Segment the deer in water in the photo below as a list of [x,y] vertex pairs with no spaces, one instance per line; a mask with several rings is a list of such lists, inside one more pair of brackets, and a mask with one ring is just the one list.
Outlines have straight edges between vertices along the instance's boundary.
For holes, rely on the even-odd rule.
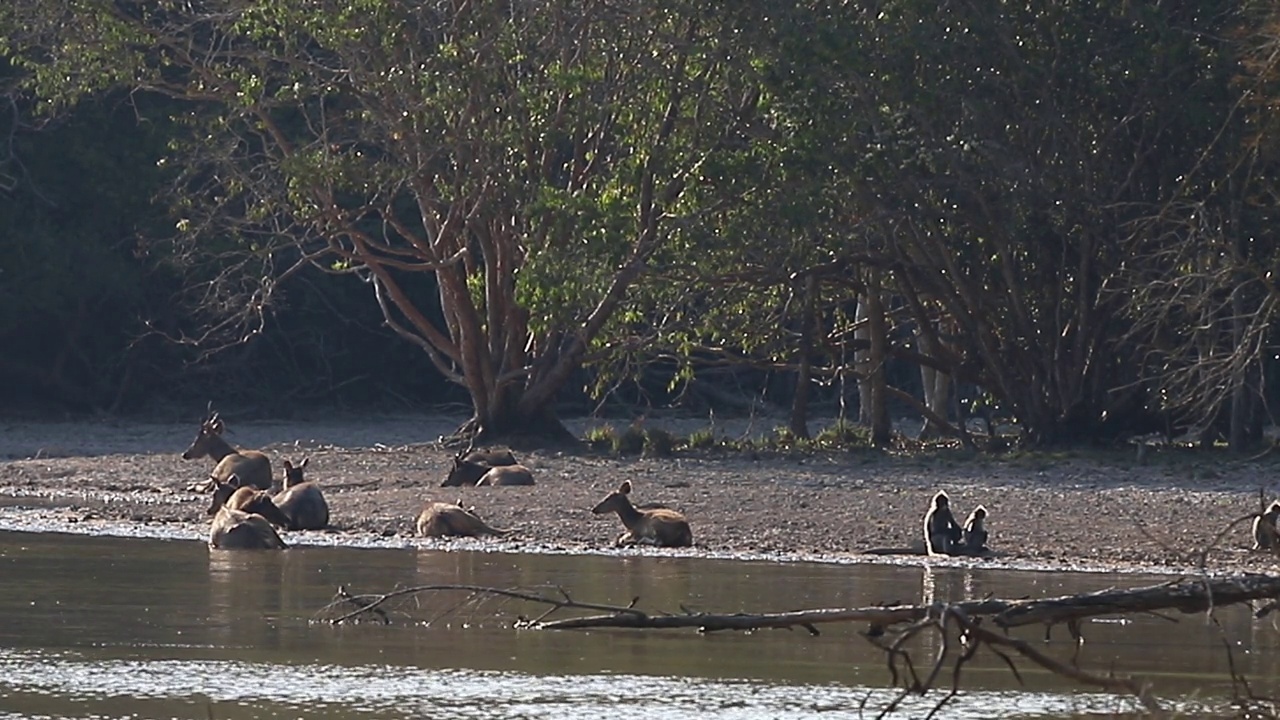
[[616,512],[627,530],[616,539],[615,545],[647,544],[672,547],[687,547],[693,544],[691,529],[684,515],[674,510],[663,508],[639,509],[632,504],[628,496],[632,489],[629,481],[624,481],[616,491],[610,493],[591,510],[595,515]]
[[243,484],[265,490],[271,488],[273,481],[270,460],[263,452],[255,450],[238,450],[221,437],[225,427],[217,412],[210,407],[209,415],[202,423],[195,439],[191,445],[182,455],[184,461],[208,456],[216,461],[208,481],[194,488],[206,492],[214,482],[226,482],[231,475],[237,475]]
[[453,536],[506,535],[510,530],[492,528],[473,512],[463,507],[460,502],[456,504],[433,502],[425,506],[417,519],[416,527],[419,535],[431,537]]
[[518,464],[510,450],[474,450],[469,446],[453,457],[453,464],[447,477],[441,484],[442,487],[503,485],[534,485],[533,473],[526,467]]
[[295,467],[289,460],[284,461],[285,476],[282,491],[273,498],[274,504],[282,511],[289,521],[286,527],[291,530],[314,530],[323,529],[329,525],[329,507],[320,489],[315,483],[305,481],[303,471],[310,461],[306,458]]
[[238,476],[233,473],[225,483],[216,481],[207,515],[214,516],[224,507],[260,516],[278,527],[289,527],[291,520],[274,502],[268,492],[242,484]]
[[224,506],[216,512],[212,522],[208,544],[211,549],[283,549],[287,547],[270,523],[260,515]]

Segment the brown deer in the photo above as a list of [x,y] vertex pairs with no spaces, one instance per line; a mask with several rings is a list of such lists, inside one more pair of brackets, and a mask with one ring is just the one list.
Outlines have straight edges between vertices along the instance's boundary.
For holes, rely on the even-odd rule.
[[536,484],[530,469],[521,465],[510,465],[490,468],[474,485],[478,487],[485,486],[530,486]]
[[226,483],[216,481],[207,515],[214,516],[224,507],[239,511],[258,515],[279,527],[289,527],[291,520],[274,502],[268,492],[243,485],[237,475],[232,474]]
[[289,460],[284,461],[285,476],[282,492],[273,497],[274,504],[282,511],[289,521],[286,527],[291,530],[317,530],[327,528],[329,520],[329,507],[320,489],[315,483],[305,481],[303,471],[310,461],[307,457],[295,467]]
[[693,544],[691,529],[684,515],[674,510],[663,508],[637,509],[628,498],[631,488],[630,481],[624,481],[616,491],[610,493],[591,510],[595,515],[616,512],[627,530],[616,539],[615,546],[642,544],[672,547],[687,547]]
[[223,506],[215,515],[212,522],[208,544],[211,549],[283,549],[287,547],[270,523],[260,515]]
[[[244,484],[264,490],[272,488],[273,480],[269,458],[259,450],[238,450],[221,437],[225,427],[218,413],[210,408],[210,414],[201,424],[199,432],[192,444],[182,455],[183,460],[195,459],[207,456],[215,460],[216,464],[209,477],[211,481],[224,482],[233,474],[238,476]],[[212,482],[207,482],[195,487],[203,492],[211,488]]]
[[424,507],[417,519],[416,527],[419,535],[430,537],[455,536],[472,537],[482,535],[506,535],[510,530],[492,528],[473,512],[461,506],[461,503],[453,504],[438,502],[431,502]]
[[445,480],[441,483],[441,487],[474,486],[493,468],[507,466],[518,466],[517,462],[510,450],[474,450],[469,446],[453,457],[453,464]]

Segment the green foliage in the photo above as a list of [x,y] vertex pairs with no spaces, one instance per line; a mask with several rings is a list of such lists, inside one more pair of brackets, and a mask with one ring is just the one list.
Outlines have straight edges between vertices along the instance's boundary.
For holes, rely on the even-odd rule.
[[691,432],[685,441],[685,445],[690,449],[697,450],[702,450],[709,449],[715,446],[716,440],[714,431],[710,428],[703,428]]
[[823,447],[850,448],[867,448],[872,447],[868,428],[842,418],[831,425],[822,429],[814,438],[814,443]]
[[644,438],[643,454],[648,457],[666,458],[671,456],[676,448],[676,438],[672,433],[660,428],[650,428],[645,431]]
[[623,432],[615,434],[612,440],[612,451],[619,455],[638,455],[643,452],[646,442],[646,432],[640,427],[633,424]]
[[614,427],[610,423],[605,425],[595,426],[587,429],[584,439],[590,447],[596,450],[612,449],[614,445],[617,433]]

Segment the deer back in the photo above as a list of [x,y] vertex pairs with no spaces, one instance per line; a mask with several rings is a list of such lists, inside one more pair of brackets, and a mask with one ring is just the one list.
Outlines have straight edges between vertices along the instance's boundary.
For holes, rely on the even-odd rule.
[[536,484],[530,469],[521,465],[509,465],[490,468],[476,481],[475,486],[526,486]]
[[317,530],[327,528],[329,521],[329,508],[320,488],[312,482],[305,482],[288,488],[273,498],[274,503],[289,520],[287,527],[291,530]]
[[224,507],[213,517],[208,544],[213,549],[283,549],[287,547],[271,525],[262,516]]
[[471,537],[485,534],[504,535],[509,531],[491,527],[475,514],[455,504],[433,502],[424,507],[417,520],[418,535],[430,537],[455,536]]

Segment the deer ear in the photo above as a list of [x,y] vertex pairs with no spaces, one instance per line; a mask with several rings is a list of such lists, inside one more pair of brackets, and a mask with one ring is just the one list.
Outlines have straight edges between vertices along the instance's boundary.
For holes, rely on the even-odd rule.
[[229,475],[226,482],[226,485],[235,488],[241,487],[241,480],[238,475],[233,473],[234,474]]
[[298,468],[306,468],[309,462],[309,456],[304,458],[298,466]]
[[625,480],[619,487],[618,492],[625,495],[630,493],[632,488],[629,480]]
[[293,469],[293,465],[292,464],[289,460],[285,460],[283,463],[283,467],[284,467],[286,471],[292,470]]

